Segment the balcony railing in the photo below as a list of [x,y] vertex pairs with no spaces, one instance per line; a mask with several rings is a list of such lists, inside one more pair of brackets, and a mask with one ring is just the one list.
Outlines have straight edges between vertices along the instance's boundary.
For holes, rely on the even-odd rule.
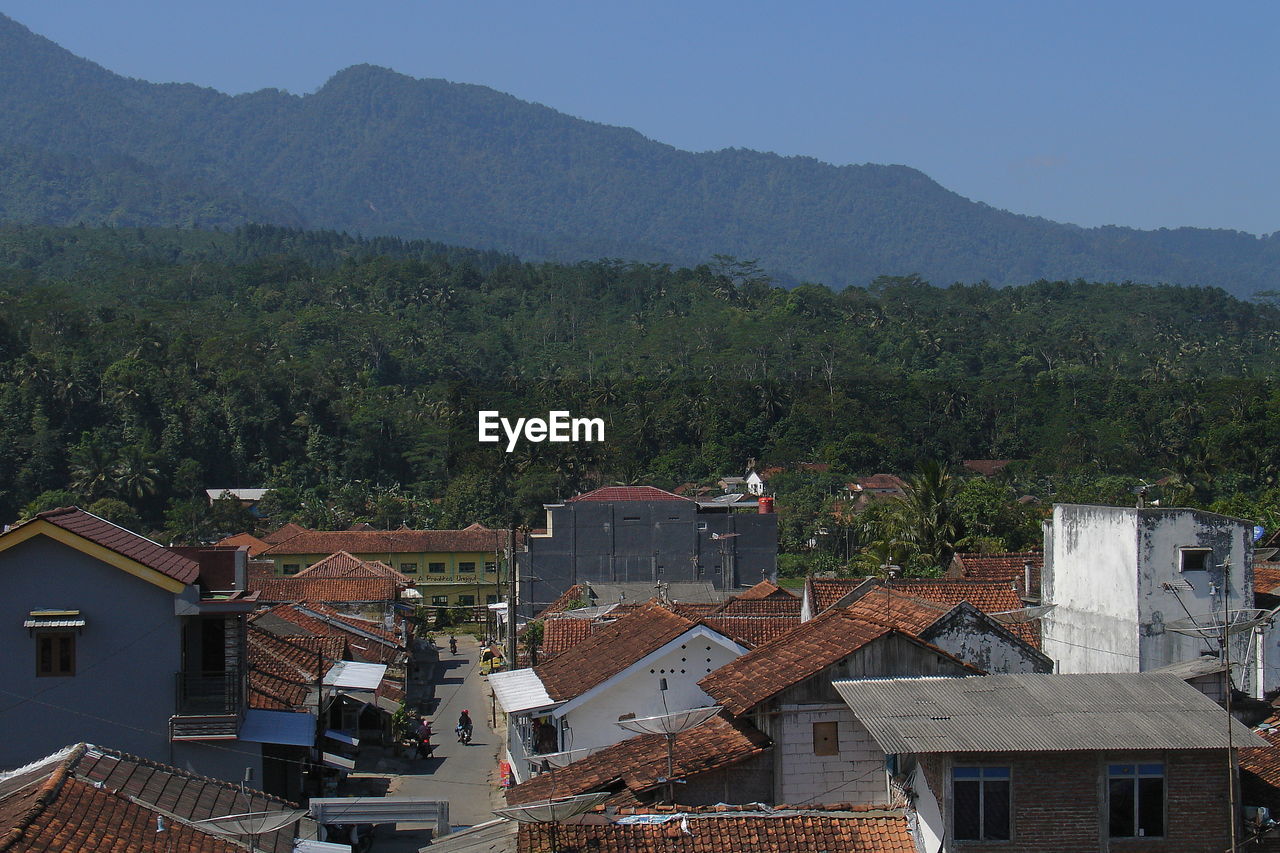
[[241,678],[237,669],[221,672],[184,671],[176,674],[176,714],[182,716],[239,715],[242,707]]

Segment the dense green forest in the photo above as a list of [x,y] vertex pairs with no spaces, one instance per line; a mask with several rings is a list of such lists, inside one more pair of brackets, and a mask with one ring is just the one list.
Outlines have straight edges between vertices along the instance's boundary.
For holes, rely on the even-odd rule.
[[[223,233],[169,230],[9,227],[0,232],[0,518],[71,500],[178,540],[234,530],[245,519],[212,519],[204,508],[203,488],[275,485],[274,516],[329,527],[364,518],[385,525],[538,522],[540,504],[604,483],[647,482],[666,487],[742,474],[746,464],[828,463],[829,472],[780,474],[784,548],[799,549],[821,526],[843,523],[838,493],[853,476],[881,472],[911,475],[934,460],[952,466],[967,458],[1017,459],[1000,480],[964,483],[961,501],[971,533],[994,547],[1024,547],[1035,534],[1035,509],[1008,518],[1015,497],[1130,502],[1139,480],[1165,479],[1168,500],[1263,517],[1273,504],[1280,463],[1279,310],[1211,289],[1042,281],[1002,290],[983,285],[934,287],[917,278],[880,278],[870,288],[777,287],[752,263],[720,257],[690,268],[621,262],[523,263],[513,257],[434,245],[254,226]],[[475,439],[480,408],[526,417],[557,409],[606,419],[604,444],[521,444],[511,455]]]
[[692,154],[647,139],[633,130],[587,122],[483,87],[411,78],[369,65],[342,70],[317,92],[302,97],[272,89],[233,97],[191,85],[157,84],[120,77],[59,47],[0,14],[0,221],[226,228],[249,222],[426,238],[546,259],[618,257],[693,266],[719,252],[756,259],[780,281],[867,285],[876,276],[917,274],[936,283],[989,281],[999,287],[1058,277],[1213,285],[1242,296],[1280,287],[1280,237],[1192,228],[1150,231],[1116,227],[1086,229],[1010,213],[962,198],[911,167],[872,164],[840,166],[738,149]]

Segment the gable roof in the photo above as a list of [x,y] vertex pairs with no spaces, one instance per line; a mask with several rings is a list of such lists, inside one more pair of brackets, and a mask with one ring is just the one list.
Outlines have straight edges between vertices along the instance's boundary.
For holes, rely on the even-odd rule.
[[1275,813],[1280,807],[1280,716],[1273,715],[1253,729],[1269,746],[1241,749],[1239,755],[1243,801],[1251,805],[1264,805]]
[[561,850],[590,850],[594,853],[635,853],[639,851],[662,851],[666,853],[893,853],[916,853],[917,849],[909,829],[907,818],[901,810],[843,807],[827,812],[818,809],[790,810],[784,807],[762,811],[731,807],[645,806],[619,811],[618,820],[606,822],[587,821],[553,826],[529,822],[519,825],[517,853],[536,853],[553,849],[550,841],[555,837]]
[[652,486],[606,486],[568,499],[566,503],[589,501],[598,502],[662,501],[671,501],[692,502],[690,499]]
[[307,531],[307,528],[292,522],[288,522],[275,530],[267,533],[260,537],[264,541],[271,545],[278,544],[297,534]]
[[364,554],[478,552],[493,552],[505,548],[507,535],[505,531],[469,528],[464,530],[413,530],[375,531],[369,530],[347,531],[324,531],[302,530],[261,553],[265,558],[288,555],[331,554],[342,552],[355,555]]
[[916,677],[833,682],[836,690],[886,753],[991,752],[1228,748],[1227,721],[1235,747],[1265,746],[1267,742],[1227,715],[1215,702],[1176,675],[1149,673],[988,675],[976,678]]
[[820,615],[710,673],[698,682],[700,687],[733,714],[742,714],[786,689],[814,675],[864,646],[889,634],[898,633],[911,642],[929,648],[940,656],[974,672],[982,672],[948,653],[896,628],[865,621],[842,609],[833,609]]
[[347,657],[346,643],[342,638],[305,635],[279,635],[252,624],[246,634],[246,652],[248,663],[248,693],[249,707],[261,710],[289,710],[308,709],[312,690],[333,662]]
[[535,667],[534,671],[551,697],[558,701],[566,701],[578,697],[612,677],[695,626],[694,622],[676,614],[656,603],[650,602],[642,605],[626,616],[595,631],[589,638],[548,661]]
[[[0,773],[0,851],[91,850],[97,853],[132,853],[150,850],[180,853],[240,853],[244,847],[192,824],[206,818],[255,811],[288,811],[294,806],[261,792],[201,776],[129,754],[89,744],[79,744],[12,773]],[[275,853],[292,851],[294,834],[315,838],[315,826],[304,818],[302,827],[293,825],[258,837],[257,848]],[[167,826],[163,835],[156,832],[156,817],[163,817]]]
[[856,601],[844,608],[845,612],[854,618],[874,624],[898,628],[915,636],[933,625],[954,608],[911,595],[888,586],[882,586],[868,592]]
[[240,533],[225,538],[214,544],[218,546],[226,546],[237,547],[244,546],[248,548],[249,558],[256,558],[261,553],[270,547],[269,543],[249,533]]
[[357,603],[387,601],[396,601],[405,586],[388,577],[354,578],[255,577],[248,578],[248,589],[259,593],[258,600],[262,602],[323,603]]
[[769,580],[763,580],[749,588],[736,594],[737,600],[788,599],[799,600],[796,596],[785,590]]
[[[938,578],[934,579],[901,579],[884,581],[891,587],[912,596],[950,606],[966,601],[985,614],[1002,613],[1024,609],[1026,606],[1018,592],[1007,583],[995,581],[972,581],[967,579]],[[1037,648],[1041,645],[1040,623],[1038,619],[1027,622],[1012,623],[1003,626],[1018,638]]]
[[140,535],[76,507],[65,507],[46,511],[0,535],[0,550],[39,534],[52,532],[43,525],[49,525],[118,556],[152,570],[183,585],[193,583],[199,575],[199,563]]
[[254,613],[249,618],[251,624],[278,636],[306,636],[336,638],[346,644],[357,659],[368,662],[392,664],[398,662],[404,650],[396,634],[377,623],[343,614],[320,602],[308,602],[303,605],[284,604]]
[[1044,559],[1043,551],[1027,551],[1023,552],[977,553],[956,553],[953,558],[953,565],[947,574],[977,581],[1002,582],[1012,584],[1016,589],[1023,590],[1026,579],[1026,564],[1031,563],[1031,590],[1024,590],[1024,594],[1038,596],[1040,592],[1040,582]]
[[344,551],[340,551],[332,554],[297,573],[294,577],[303,578],[389,578],[400,584],[408,586],[414,583],[410,578],[383,562],[362,560]]
[[840,599],[852,592],[867,580],[860,578],[849,579],[821,578],[808,577],[806,581],[806,593],[811,600],[813,615],[817,615],[829,609]]
[[[639,795],[660,785],[667,774],[666,736],[650,734],[632,737],[585,756],[554,772],[538,775],[508,790],[505,797],[510,805],[601,790],[619,781],[633,795]],[[692,729],[675,735],[672,741],[673,779],[680,779],[740,762],[760,753],[770,746],[770,740],[746,720],[733,720],[721,714]]]

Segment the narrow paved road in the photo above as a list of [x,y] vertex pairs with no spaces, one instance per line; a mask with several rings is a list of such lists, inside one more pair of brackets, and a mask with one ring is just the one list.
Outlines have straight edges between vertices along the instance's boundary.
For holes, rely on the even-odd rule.
[[[501,739],[490,726],[490,697],[478,663],[480,645],[470,636],[459,637],[457,656],[449,654],[446,635],[437,639],[443,646],[434,676],[434,699],[424,704],[434,728],[436,749],[431,760],[412,760],[408,774],[400,776],[395,784],[395,794],[450,801],[450,823],[457,827],[469,826],[493,819],[497,763]],[[459,714],[465,707],[475,722],[473,740],[468,746],[457,742],[454,731]]]

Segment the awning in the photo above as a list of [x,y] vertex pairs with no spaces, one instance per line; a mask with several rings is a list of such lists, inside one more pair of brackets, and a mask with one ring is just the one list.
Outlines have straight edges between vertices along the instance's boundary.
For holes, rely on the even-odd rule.
[[313,746],[315,739],[316,719],[313,713],[304,712],[274,711],[251,709],[245,711],[243,723],[238,736],[239,740],[262,743],[302,746]]
[[386,697],[378,696],[369,691],[351,691],[340,695],[345,698],[367,705],[373,706],[388,713],[394,714],[400,708],[400,703]]
[[[322,762],[326,765],[338,769],[350,772],[355,770],[355,761],[330,753],[322,752]],[[360,823],[366,821],[356,821]]]
[[553,707],[561,703],[549,696],[542,682],[531,668],[492,673],[488,678],[497,704],[507,713],[516,713]]
[[23,622],[23,627],[29,629],[49,629],[82,628],[87,624],[79,610],[65,609],[39,609],[28,612],[28,618]]
[[384,676],[387,668],[385,664],[366,663],[347,661],[338,661],[324,677],[323,682],[324,686],[342,688],[372,690],[377,688]]
[[360,742],[358,738],[340,731],[329,729],[324,732],[324,737],[354,746],[358,746]]

